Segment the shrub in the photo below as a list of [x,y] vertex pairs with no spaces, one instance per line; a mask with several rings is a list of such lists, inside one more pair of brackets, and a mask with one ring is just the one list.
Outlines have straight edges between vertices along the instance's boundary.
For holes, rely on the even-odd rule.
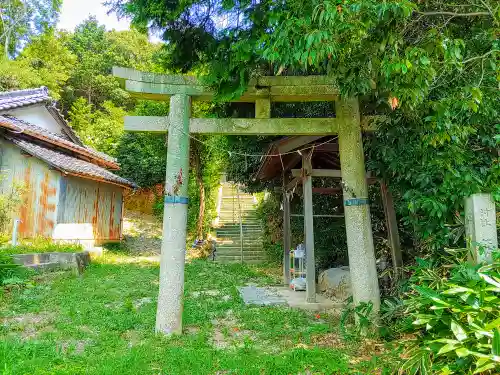
[[406,297],[406,311],[413,319],[413,330],[416,335],[413,348],[402,370],[410,374],[463,374],[496,373],[500,370],[500,266],[497,253],[496,261],[488,265],[473,265],[466,262],[466,251],[454,252],[437,260],[419,259],[410,280],[412,286]]

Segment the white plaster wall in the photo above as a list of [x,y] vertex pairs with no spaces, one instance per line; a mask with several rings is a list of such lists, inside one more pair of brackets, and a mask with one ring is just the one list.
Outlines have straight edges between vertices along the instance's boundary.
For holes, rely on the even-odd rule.
[[64,134],[61,127],[48,111],[43,105],[39,106],[33,106],[29,107],[10,110],[6,113],[13,116],[25,121],[46,129],[54,133],[59,134]]

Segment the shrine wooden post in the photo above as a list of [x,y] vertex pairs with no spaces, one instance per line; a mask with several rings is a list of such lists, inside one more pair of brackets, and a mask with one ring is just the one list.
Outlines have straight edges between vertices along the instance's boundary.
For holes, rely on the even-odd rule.
[[391,251],[392,262],[396,280],[402,276],[402,268],[403,264],[402,257],[400,240],[394,203],[392,194],[384,181],[381,181],[380,186],[382,202],[383,202],[385,216],[388,235],[388,240]]
[[314,229],[313,208],[312,185],[312,167],[311,163],[312,153],[312,149],[307,152],[304,152],[302,156],[303,179],[304,223],[305,237],[306,259],[306,301],[310,303],[316,303],[316,276],[315,267],[314,244]]
[[290,196],[286,188],[287,180],[285,176],[283,176],[283,281],[285,286],[289,286],[290,282],[290,261],[291,239],[291,231],[290,208]]

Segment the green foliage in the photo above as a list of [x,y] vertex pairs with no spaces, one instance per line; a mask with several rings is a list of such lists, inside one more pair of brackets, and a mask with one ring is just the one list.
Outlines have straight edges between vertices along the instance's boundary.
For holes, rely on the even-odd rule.
[[413,318],[413,329],[417,336],[414,349],[402,368],[409,373],[432,374],[465,374],[493,372],[500,370],[500,358],[499,354],[500,340],[500,299],[497,295],[500,291],[500,264],[498,260],[488,265],[471,265],[455,250],[450,254],[437,260],[419,259],[415,271],[410,280],[412,284],[411,289],[406,298],[407,312]]
[[339,322],[340,332],[345,340],[360,340],[362,336],[373,335],[376,327],[374,319],[373,308],[373,304],[371,303],[362,302],[355,306],[352,297],[347,300],[347,304],[342,311]]
[[25,43],[29,42],[31,38],[42,33],[49,28],[55,26],[58,19],[60,9],[62,4],[62,0],[34,0],[30,1],[14,0],[3,0],[1,3],[2,13],[0,27],[0,44],[3,48],[5,58],[16,54]]
[[[226,154],[223,150],[227,149],[227,137],[218,135],[213,135],[209,136],[198,136],[191,140],[190,151],[190,171],[191,175],[189,183],[189,191],[190,203],[188,211],[188,230],[193,233],[199,238],[204,238],[207,231],[216,215],[216,201],[221,175],[227,164]],[[204,210],[199,209],[203,205]]]
[[120,139],[117,151],[117,155],[120,166],[119,174],[125,178],[129,179],[142,187],[151,187],[157,184],[163,184],[165,180],[166,152],[165,139],[164,135],[141,133],[125,133]]
[[71,76],[64,89],[62,106],[69,109],[71,105],[78,97],[83,97],[91,104],[100,109],[105,101],[111,101],[114,105],[131,107],[132,103],[127,92],[120,87],[116,79],[111,75],[112,67],[116,65],[154,71],[153,56],[158,47],[149,42],[146,37],[136,31],[106,32],[105,27],[99,24],[96,19],[91,17],[76,28],[68,43],[68,47],[77,58],[79,62],[75,66]]
[[[13,216],[15,212],[19,209],[22,204],[22,196],[24,191],[24,187],[20,184],[14,181],[10,187],[10,190],[1,194],[0,195],[0,233],[5,234],[10,233],[11,229]],[[0,181],[5,177],[0,174]]]
[[[375,137],[371,138],[368,145],[369,156],[367,166],[379,176],[383,176],[402,201],[399,214],[404,218],[405,227],[413,229],[423,248],[439,249],[460,239],[464,240],[463,236],[456,236],[454,228],[463,227],[463,203],[465,197],[478,192],[491,192],[496,197],[500,197],[500,165],[498,155],[500,125],[494,123],[499,117],[498,106],[499,96],[492,93],[481,100],[481,106],[474,111],[453,100],[446,103],[431,103],[429,108],[418,116],[411,114],[397,114],[380,127]],[[458,86],[454,98],[469,95]],[[438,113],[433,113],[435,107]]]
[[0,252],[0,286],[3,286],[5,282],[6,281],[16,276],[17,272],[20,267],[16,264],[13,261],[12,257],[7,255],[2,252]]
[[[154,71],[158,70],[153,57],[159,47],[148,41],[147,37],[135,31],[115,31],[107,32],[104,26],[99,24],[96,19],[91,17],[76,28],[74,33],[70,35],[66,43],[67,47],[76,58],[78,62],[74,66],[61,94],[60,106],[69,113],[70,122],[85,143],[101,151],[120,158],[119,149],[129,153],[122,156],[130,162],[130,147],[123,147],[124,143],[130,141],[130,136],[123,140],[123,117],[135,108],[136,103],[120,85],[112,75],[112,67],[116,65]],[[142,112],[146,115],[151,115],[153,105],[138,104],[137,112]],[[130,175],[131,165],[127,165],[125,174]],[[162,107],[161,103],[156,107]],[[149,113],[145,113],[149,107]]]
[[69,78],[73,69],[76,59],[75,55],[68,49],[67,44],[69,36],[62,32],[56,32],[50,29],[45,33],[39,36],[34,37],[15,60],[0,59],[0,90],[4,91],[45,86],[49,88],[51,96],[56,99],[60,99],[60,92],[63,86]]
[[[166,136],[163,134],[139,133],[124,133],[120,138],[117,150],[117,156],[120,167],[120,175],[134,182],[142,187],[150,187],[164,183],[167,151],[166,146]],[[135,109],[134,114],[138,116],[167,116],[169,106],[166,102],[139,101]],[[163,207],[163,203],[161,203],[161,212]]]
[[259,197],[257,209],[257,214],[262,223],[263,233],[262,232],[263,242],[263,248],[266,253],[266,258],[271,262],[279,264],[283,262],[283,243],[282,239],[283,227],[283,215],[281,215],[280,204],[281,202],[277,194],[271,194],[265,198],[263,194],[259,194]]
[[101,104],[102,110],[94,110],[92,105],[88,103],[86,99],[80,96],[73,104],[69,113],[69,117],[72,126],[82,139],[85,144],[113,156],[117,156],[117,149],[123,133],[123,119],[127,112],[123,108],[115,106],[111,101],[105,101]]

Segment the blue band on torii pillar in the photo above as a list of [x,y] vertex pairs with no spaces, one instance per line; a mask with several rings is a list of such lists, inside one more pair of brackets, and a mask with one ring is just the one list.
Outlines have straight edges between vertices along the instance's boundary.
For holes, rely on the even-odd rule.
[[367,205],[369,204],[369,200],[366,198],[353,198],[351,199],[346,199],[344,202],[345,206],[356,206]]
[[164,198],[164,203],[183,204],[187,204],[189,203],[189,199],[188,197],[176,196],[172,196],[166,195]]

